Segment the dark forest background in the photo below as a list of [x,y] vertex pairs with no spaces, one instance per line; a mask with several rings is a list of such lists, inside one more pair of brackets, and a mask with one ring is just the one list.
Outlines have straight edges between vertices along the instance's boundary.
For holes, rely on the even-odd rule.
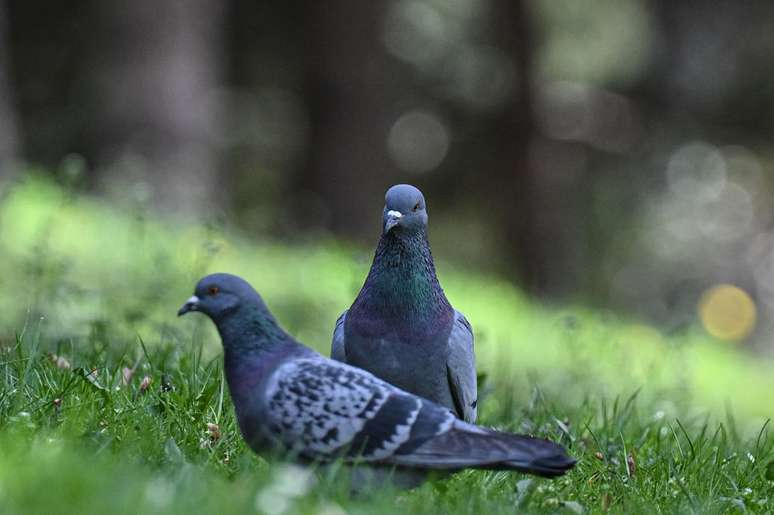
[[400,181],[418,185],[428,197],[434,255],[468,268],[507,276],[537,297],[551,300],[578,301],[626,312],[676,329],[694,319],[702,294],[717,284],[731,284],[753,298],[760,320],[751,344],[765,350],[774,307],[774,257],[772,155],[774,148],[774,3],[766,1],[570,0],[356,0],[264,2],[240,0],[159,0],[55,2],[0,0],[0,162],[5,185],[28,173],[46,174],[81,191],[176,214],[230,222],[255,237],[295,241],[335,237],[367,247],[376,241],[384,189]]

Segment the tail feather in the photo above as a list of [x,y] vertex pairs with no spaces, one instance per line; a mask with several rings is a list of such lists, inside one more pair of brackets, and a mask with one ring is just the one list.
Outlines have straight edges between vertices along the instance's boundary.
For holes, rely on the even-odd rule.
[[476,468],[492,470],[514,470],[546,477],[554,477],[562,475],[575,466],[576,460],[567,454],[561,445],[539,438],[496,431],[457,421],[449,431],[429,439],[425,443],[406,454],[394,454],[390,461],[395,464],[428,469],[453,470],[465,468]]
[[[548,456],[537,459],[527,463],[514,461],[504,462],[505,468],[549,478],[563,475],[574,467],[578,460],[564,453],[564,449],[559,446],[561,452],[552,456]],[[495,469],[501,469],[501,467],[495,467]]]

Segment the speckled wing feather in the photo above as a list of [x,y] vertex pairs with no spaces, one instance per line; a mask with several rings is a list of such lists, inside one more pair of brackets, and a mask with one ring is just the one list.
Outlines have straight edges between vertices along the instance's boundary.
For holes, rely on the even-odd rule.
[[453,327],[449,337],[449,356],[447,360],[447,372],[451,394],[458,414],[466,422],[475,423],[477,416],[477,383],[473,334],[471,326],[463,314],[456,310]]
[[295,360],[285,363],[273,373],[266,392],[268,403],[268,428],[275,437],[295,452],[310,459],[327,458],[341,456],[356,457],[365,461],[388,461],[394,453],[404,452],[447,430],[455,419],[449,412],[418,397],[403,392],[362,370],[320,357]]

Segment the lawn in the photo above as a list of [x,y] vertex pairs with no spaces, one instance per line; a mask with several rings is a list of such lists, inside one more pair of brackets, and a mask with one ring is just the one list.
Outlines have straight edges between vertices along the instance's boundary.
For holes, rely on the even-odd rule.
[[250,238],[217,218],[206,223],[149,215],[139,200],[112,205],[77,195],[41,179],[28,179],[11,190],[0,201],[0,513],[60,513],[512,513],[516,511],[615,512],[769,512],[774,493],[774,434],[768,427],[774,389],[774,364],[729,344],[715,341],[693,326],[671,335],[621,316],[577,306],[547,307],[534,302],[503,280],[439,261],[439,275],[449,298],[473,323],[482,385],[480,424],[559,439],[581,463],[566,477],[551,482],[517,474],[467,471],[404,493],[383,489],[351,499],[343,485],[344,470],[321,472],[255,456],[245,446],[238,433],[222,375],[219,341],[209,322],[197,315],[177,320],[174,312],[191,293],[196,280],[209,271],[229,271],[250,279],[289,332],[325,354],[335,319],[355,296],[370,263],[371,249],[350,247],[333,241],[281,242]]

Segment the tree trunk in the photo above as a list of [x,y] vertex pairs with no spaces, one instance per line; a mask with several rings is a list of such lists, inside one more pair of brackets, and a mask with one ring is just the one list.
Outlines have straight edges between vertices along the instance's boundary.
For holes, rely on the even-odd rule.
[[8,24],[4,2],[0,1],[0,192],[5,181],[10,178],[15,169],[15,159],[17,155],[18,135],[16,124],[14,105],[12,98],[12,82],[9,76],[11,68],[9,61],[11,56],[8,47],[9,38],[8,31]]
[[101,183],[110,188],[120,185],[143,184],[147,187],[141,189],[157,207],[182,212],[201,212],[214,205],[223,194],[218,185],[218,158],[215,143],[217,133],[218,95],[213,94],[221,83],[223,3],[216,0],[190,0],[186,2],[171,0],[134,0],[130,2],[99,3],[101,26],[105,26],[101,72],[97,80],[97,92],[103,107],[99,113],[93,137],[98,167],[102,169]]
[[397,175],[395,165],[390,161],[386,148],[388,132],[397,115],[395,104],[401,70],[400,65],[386,54],[381,43],[382,22],[386,5],[385,1],[334,1],[310,3],[307,9],[307,56],[309,72],[308,96],[310,100],[311,122],[310,155],[305,169],[300,173],[296,190],[305,194],[310,206],[316,206],[313,212],[306,214],[315,220],[299,220],[302,226],[324,225],[341,235],[372,241],[379,225],[381,203],[385,189],[391,185]]
[[536,137],[532,103],[532,87],[530,70],[533,45],[532,34],[524,1],[498,0],[493,3],[492,20],[496,37],[495,44],[511,56],[516,76],[513,101],[502,110],[495,121],[492,134],[494,150],[490,163],[492,168],[488,191],[492,201],[494,223],[499,227],[503,245],[509,257],[508,270],[526,289],[539,294],[550,294],[560,287],[552,279],[557,273],[556,254],[564,232],[561,217],[554,216],[555,200],[549,188],[542,188],[543,179],[530,159],[530,146]]

